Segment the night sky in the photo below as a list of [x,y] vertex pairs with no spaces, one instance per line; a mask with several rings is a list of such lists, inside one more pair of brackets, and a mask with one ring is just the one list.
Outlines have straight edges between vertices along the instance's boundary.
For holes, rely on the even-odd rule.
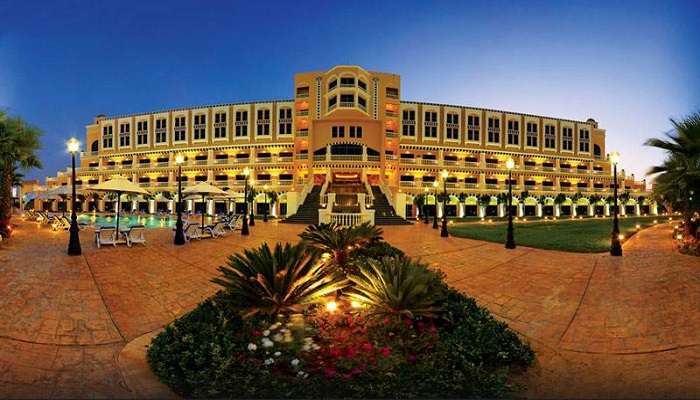
[[98,114],[114,115],[214,103],[291,98],[294,72],[326,69],[338,64],[357,64],[369,70],[398,73],[402,78],[402,99],[484,107],[581,120],[594,117],[607,132],[608,151],[621,151],[623,168],[641,178],[648,167],[662,160],[662,152],[641,146],[645,139],[670,130],[669,117],[678,118],[700,109],[700,1],[558,2],[443,1],[297,2],[171,1],[0,1],[0,108],[21,116],[45,131],[40,155],[45,165],[44,171],[31,171],[27,176],[43,178],[69,165],[64,143],[73,134],[84,139],[85,127]]

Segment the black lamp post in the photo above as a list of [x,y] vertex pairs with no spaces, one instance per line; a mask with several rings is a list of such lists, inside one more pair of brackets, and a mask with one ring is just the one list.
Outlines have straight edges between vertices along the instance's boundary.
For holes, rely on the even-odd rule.
[[434,229],[438,229],[437,214],[437,208],[438,204],[437,195],[438,181],[436,180],[432,183],[434,190],[434,202],[435,206],[433,219],[433,223],[432,228]]
[[177,213],[176,230],[174,241],[174,245],[184,245],[186,242],[183,229],[182,210],[183,206],[182,199],[182,164],[184,161],[184,156],[180,155],[176,155],[175,160],[178,167],[178,198],[176,208]]
[[447,228],[447,217],[446,213],[447,197],[446,184],[446,180],[448,176],[448,170],[444,170],[440,173],[443,180],[443,214],[442,219],[441,234],[440,232],[441,237],[447,237],[449,236]]
[[255,196],[253,187],[255,182],[253,178],[250,180],[250,184],[251,196],[252,198],[250,202],[250,214],[249,218],[250,220],[249,225],[251,226],[255,226],[254,210],[255,204]]
[[77,221],[76,206],[76,165],[75,157],[80,147],[80,143],[76,138],[72,138],[67,142],[68,150],[71,154],[72,164],[72,186],[71,213],[70,236],[68,248],[68,255],[75,256],[81,255],[81,247],[79,239],[79,229]]
[[507,235],[506,239],[505,248],[510,249],[514,249],[516,246],[514,239],[513,217],[512,212],[512,170],[514,167],[514,160],[510,157],[506,162],[506,166],[508,170],[508,199],[507,203],[508,207],[508,220]]
[[618,206],[617,185],[618,187],[617,176],[617,165],[619,161],[619,152],[612,152],[609,156],[610,161],[613,165],[613,175],[614,181],[613,186],[614,192],[613,196],[614,200],[613,228],[611,234],[611,239],[610,256],[622,256],[622,249],[619,235]]
[[263,218],[263,222],[268,222],[268,210],[269,206],[268,199],[268,195],[267,191],[268,189],[268,185],[264,185],[263,190],[264,188],[265,203],[266,205],[263,211],[264,211]]
[[249,235],[249,229],[247,217],[248,217],[248,178],[250,171],[247,166],[243,172],[245,177],[244,186],[244,206],[243,219],[241,233],[243,235]]

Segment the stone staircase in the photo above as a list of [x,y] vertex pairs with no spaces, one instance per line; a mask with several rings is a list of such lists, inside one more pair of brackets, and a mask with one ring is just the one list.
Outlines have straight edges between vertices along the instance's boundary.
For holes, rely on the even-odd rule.
[[388,201],[386,197],[378,186],[371,186],[372,192],[374,198],[375,220],[375,225],[409,225],[412,223],[397,215],[395,211]]
[[297,210],[295,214],[283,220],[284,223],[291,223],[311,225],[318,223],[318,211],[320,207],[320,199],[321,185],[315,185],[311,191],[307,195],[302,205]]

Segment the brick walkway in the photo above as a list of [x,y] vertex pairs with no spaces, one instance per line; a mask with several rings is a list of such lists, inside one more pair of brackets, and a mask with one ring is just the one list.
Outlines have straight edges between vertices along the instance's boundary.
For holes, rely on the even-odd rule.
[[[456,238],[443,239],[428,226],[421,225],[385,228],[386,239],[415,256],[444,270],[450,283],[474,297],[530,341],[538,354],[538,364],[522,377],[529,397],[700,397],[700,265],[697,258],[679,255],[671,249],[668,224],[641,232],[625,244],[625,257],[616,260],[605,255],[576,254],[521,248],[509,252],[496,244]],[[140,395],[127,386],[116,357],[128,342],[161,327],[189,310],[217,289],[209,281],[229,254],[265,241],[294,241],[302,226],[259,222],[247,239],[235,233],[224,239],[203,241],[177,248],[171,244],[171,232],[164,229],[148,230],[148,247],[95,249],[90,232],[81,232],[84,257],[66,257],[67,233],[53,233],[30,222],[18,227],[15,238],[0,249],[0,397],[136,397]]]

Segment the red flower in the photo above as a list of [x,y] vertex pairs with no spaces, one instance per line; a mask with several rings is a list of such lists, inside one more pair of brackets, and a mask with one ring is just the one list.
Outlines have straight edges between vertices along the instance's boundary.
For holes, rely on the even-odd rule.
[[392,350],[388,347],[382,347],[384,348],[380,349],[380,353],[385,357],[388,357],[390,355],[391,351]]
[[330,378],[334,377],[336,374],[337,373],[335,369],[333,368],[326,368],[325,367],[324,372],[325,377]]
[[340,349],[336,347],[332,347],[329,351],[330,356],[335,357],[340,357],[342,353]]
[[361,347],[362,351],[369,352],[373,351],[374,348],[372,344],[368,342],[364,343],[363,343]]

